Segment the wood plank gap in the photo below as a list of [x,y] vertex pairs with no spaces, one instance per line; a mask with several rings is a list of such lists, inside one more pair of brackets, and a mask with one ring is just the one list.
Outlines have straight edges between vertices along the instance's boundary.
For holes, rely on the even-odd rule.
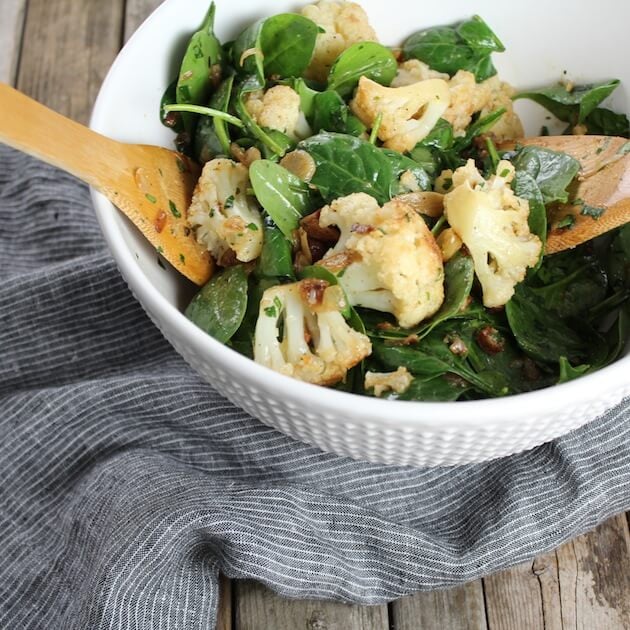
[[0,81],[13,85],[16,84],[21,56],[24,43],[24,32],[28,5],[26,0],[1,0],[0,5]]

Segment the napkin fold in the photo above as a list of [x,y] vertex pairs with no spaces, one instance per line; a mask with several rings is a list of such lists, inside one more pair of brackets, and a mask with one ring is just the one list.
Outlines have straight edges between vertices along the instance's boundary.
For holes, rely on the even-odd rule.
[[377,604],[420,590],[450,587],[533,557],[589,529],[611,515],[630,508],[630,399],[580,430],[526,453],[484,464],[442,469],[396,468],[357,462],[323,453],[264,426],[228,402],[202,381],[164,340],[131,295],[106,249],[85,187],[64,173],[0,146],[0,572],[0,628],[126,629],[208,629],[215,628],[219,570],[233,578],[255,578],[285,596]]

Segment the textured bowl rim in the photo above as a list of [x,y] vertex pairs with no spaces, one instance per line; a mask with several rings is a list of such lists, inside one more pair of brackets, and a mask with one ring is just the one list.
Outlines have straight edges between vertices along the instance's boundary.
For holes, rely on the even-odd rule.
[[[89,189],[98,220],[111,252],[123,276],[138,300],[151,313],[159,313],[166,325],[175,329],[199,352],[226,366],[233,373],[237,373],[264,389],[282,392],[282,397],[308,409],[312,406],[344,422],[346,417],[356,417],[359,412],[363,420],[377,424],[437,431],[447,426],[464,429],[487,428],[493,425],[517,425],[521,418],[557,410],[559,412],[596,398],[602,393],[618,389],[627,383],[626,370],[630,369],[630,356],[625,356],[606,368],[561,385],[556,385],[532,392],[476,401],[436,402],[395,401],[357,395],[305,383],[278,373],[258,364],[217,341],[205,333],[190,321],[151,284],[123,239],[116,217],[117,210],[109,200],[95,190]],[[97,97],[88,126],[97,131],[102,129],[105,112],[103,95],[107,90],[119,66],[125,63],[126,52],[141,32],[157,19],[170,0],[166,0],[149,15],[120,51],[108,72]]]

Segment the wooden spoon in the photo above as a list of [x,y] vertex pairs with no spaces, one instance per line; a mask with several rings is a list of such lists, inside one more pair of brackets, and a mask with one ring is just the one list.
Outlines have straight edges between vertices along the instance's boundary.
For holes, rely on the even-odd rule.
[[0,83],[0,141],[71,173],[103,194],[129,218],[158,251],[180,272],[198,285],[204,284],[212,275],[213,263],[208,251],[197,243],[187,221],[187,211],[199,173],[198,167],[184,156],[161,147],[120,143],[99,134],[47,108],[5,84]]
[[[549,213],[550,227],[545,252],[551,254],[575,247],[591,239],[630,222],[630,142],[624,138],[604,136],[549,136],[520,139],[515,142],[502,144],[500,148],[508,150],[514,148],[515,144],[538,146],[567,153],[579,161],[581,166],[578,178],[570,190],[572,203],[556,205]],[[603,209],[603,214],[597,218],[583,214],[585,205],[597,209]],[[571,227],[558,227],[559,223],[567,219],[567,215],[573,217]]]

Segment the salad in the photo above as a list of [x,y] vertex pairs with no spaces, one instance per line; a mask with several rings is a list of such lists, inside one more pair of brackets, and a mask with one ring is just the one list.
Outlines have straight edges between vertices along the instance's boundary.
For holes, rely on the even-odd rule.
[[574,198],[580,163],[570,155],[518,141],[525,133],[512,103],[519,98],[532,99],[566,124],[566,133],[630,137],[629,119],[600,105],[620,84],[616,79],[586,86],[564,83],[520,94],[497,76],[491,54],[505,51],[500,39],[480,17],[416,32],[395,49],[381,44],[362,7],[352,2],[321,0],[294,13],[276,14],[250,25],[233,42],[220,42],[214,33],[215,4],[188,45],[178,76],[164,93],[160,113],[163,123],[176,131],[176,147],[204,166],[187,217],[198,242],[207,247],[217,266],[214,274],[186,308],[186,316],[214,338],[261,364],[296,379],[370,396],[429,401],[454,401],[515,394],[565,382],[605,366],[623,354],[630,324],[630,227],[624,227],[566,252],[549,254],[548,235],[571,230],[576,216],[562,212],[568,202],[596,220],[605,210]]

